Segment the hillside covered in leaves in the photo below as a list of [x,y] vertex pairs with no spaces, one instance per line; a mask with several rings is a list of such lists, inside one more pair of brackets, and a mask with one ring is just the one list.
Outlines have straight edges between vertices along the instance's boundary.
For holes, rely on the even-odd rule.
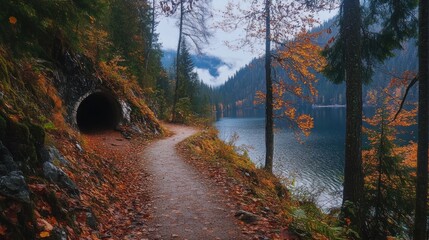
[[[167,76],[161,65],[161,52],[154,33],[151,7],[147,1],[90,0],[54,1],[12,1],[6,0],[1,2],[0,15],[0,209],[0,239],[97,239],[108,235],[107,230],[113,231],[111,219],[122,211],[114,204],[123,200],[124,188],[118,185],[121,179],[129,177],[134,173],[131,166],[126,166],[127,162],[116,162],[122,157],[116,155],[112,145],[110,154],[102,154],[94,148],[94,139],[89,139],[81,134],[78,116],[80,104],[89,96],[104,97],[112,105],[118,121],[108,127],[122,132],[116,138],[133,139],[135,145],[165,133],[156,117],[165,115],[161,110],[171,89]],[[128,152],[133,153],[134,146]]]

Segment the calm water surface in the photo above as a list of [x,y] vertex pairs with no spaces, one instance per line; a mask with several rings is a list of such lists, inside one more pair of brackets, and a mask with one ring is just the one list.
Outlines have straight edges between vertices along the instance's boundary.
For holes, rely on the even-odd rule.
[[[292,185],[293,190],[297,194],[308,192],[312,193],[316,196],[316,201],[322,208],[326,209],[340,206],[341,202],[342,181],[344,164],[345,111],[345,108],[315,108],[308,111],[313,117],[315,122],[315,126],[311,134],[308,138],[303,138],[303,143],[298,142],[294,135],[293,131],[287,127],[285,123],[277,122],[275,133],[274,172],[287,177]],[[264,129],[265,121],[263,117],[241,118],[233,117],[235,118],[222,118],[214,124],[219,131],[219,137],[224,140],[229,141],[236,133],[239,138],[236,142],[238,146],[243,145],[247,147],[250,158],[258,165],[263,166],[265,154]]]

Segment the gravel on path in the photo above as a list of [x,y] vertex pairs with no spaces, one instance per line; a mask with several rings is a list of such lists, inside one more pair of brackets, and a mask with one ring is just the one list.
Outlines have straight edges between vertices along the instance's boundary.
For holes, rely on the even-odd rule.
[[173,125],[167,124],[166,127],[175,134],[174,135],[154,142],[147,146],[141,157],[146,170],[151,176],[150,183],[148,183],[152,201],[148,206],[152,213],[152,219],[148,221],[147,238],[153,239],[245,239],[236,223],[233,216],[234,212],[224,204],[225,200],[224,197],[217,193],[214,186],[191,166],[187,164],[177,152],[175,146],[180,142],[198,131],[194,128],[177,125]]

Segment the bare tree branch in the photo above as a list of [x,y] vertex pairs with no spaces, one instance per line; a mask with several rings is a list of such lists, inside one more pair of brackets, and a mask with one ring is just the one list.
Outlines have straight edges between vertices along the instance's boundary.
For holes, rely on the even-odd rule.
[[402,109],[408,95],[409,91],[415,84],[416,83],[418,82],[418,78],[416,77],[414,78],[413,78],[409,85],[407,87],[403,98],[402,99],[400,106],[392,121],[392,122],[396,120],[396,119],[400,113]]

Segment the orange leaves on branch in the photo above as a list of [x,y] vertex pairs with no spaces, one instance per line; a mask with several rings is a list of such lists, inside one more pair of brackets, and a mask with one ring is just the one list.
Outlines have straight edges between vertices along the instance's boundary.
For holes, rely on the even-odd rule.
[[[289,79],[301,86],[300,91],[304,87],[308,89],[310,95],[317,95],[317,91],[314,86],[317,81],[316,72],[320,72],[327,64],[326,59],[320,54],[323,49],[312,41],[322,33],[309,33],[303,32],[299,34],[292,40],[286,43],[283,48],[279,50],[277,55],[275,55],[275,62],[284,69],[288,75]],[[302,92],[296,90],[295,95],[302,95]]]
[[[299,133],[301,133],[307,137],[311,134],[311,130],[314,126],[314,119],[310,115],[306,114],[298,114],[293,101],[285,100],[288,96],[287,94],[294,89],[296,90],[296,86],[289,85],[284,82],[280,82],[273,85],[273,94],[274,98],[273,105],[274,110],[279,111],[280,109],[282,113],[274,117],[287,119],[291,128],[295,130],[295,135],[299,140]],[[263,104],[265,101],[265,93],[257,90],[254,104]]]
[[[387,87],[381,90],[370,90],[366,97],[366,102],[368,105],[376,107],[376,114],[370,118],[364,118],[365,121],[372,126],[377,126],[383,119],[390,127],[408,127],[416,124],[417,108],[415,103],[406,103],[400,114],[394,119],[396,112],[397,112],[406,88],[411,80],[415,77],[415,73],[406,70],[400,77],[393,77]],[[384,116],[382,120],[382,116],[382,112]]]
[[302,130],[303,134],[308,137],[310,134],[311,130],[314,126],[314,120],[310,115],[306,114],[302,114],[298,116],[297,119],[298,128]]
[[[317,79],[316,73],[322,70],[326,64],[326,60],[320,55],[322,49],[312,41],[322,33],[308,33],[302,32],[296,36],[296,38],[284,44],[283,48],[279,50],[274,56],[275,64],[280,67],[286,72],[288,79],[276,79],[273,85],[273,108],[276,112],[280,110],[283,113],[275,117],[283,118],[287,119],[290,124],[291,128],[296,129],[295,133],[300,132],[305,136],[309,136],[311,130],[314,126],[314,122],[312,117],[306,114],[298,114],[293,100],[297,98],[311,103],[316,95],[317,97],[317,90],[315,86]],[[255,98],[255,104],[260,104],[265,102],[265,93],[258,91]]]

